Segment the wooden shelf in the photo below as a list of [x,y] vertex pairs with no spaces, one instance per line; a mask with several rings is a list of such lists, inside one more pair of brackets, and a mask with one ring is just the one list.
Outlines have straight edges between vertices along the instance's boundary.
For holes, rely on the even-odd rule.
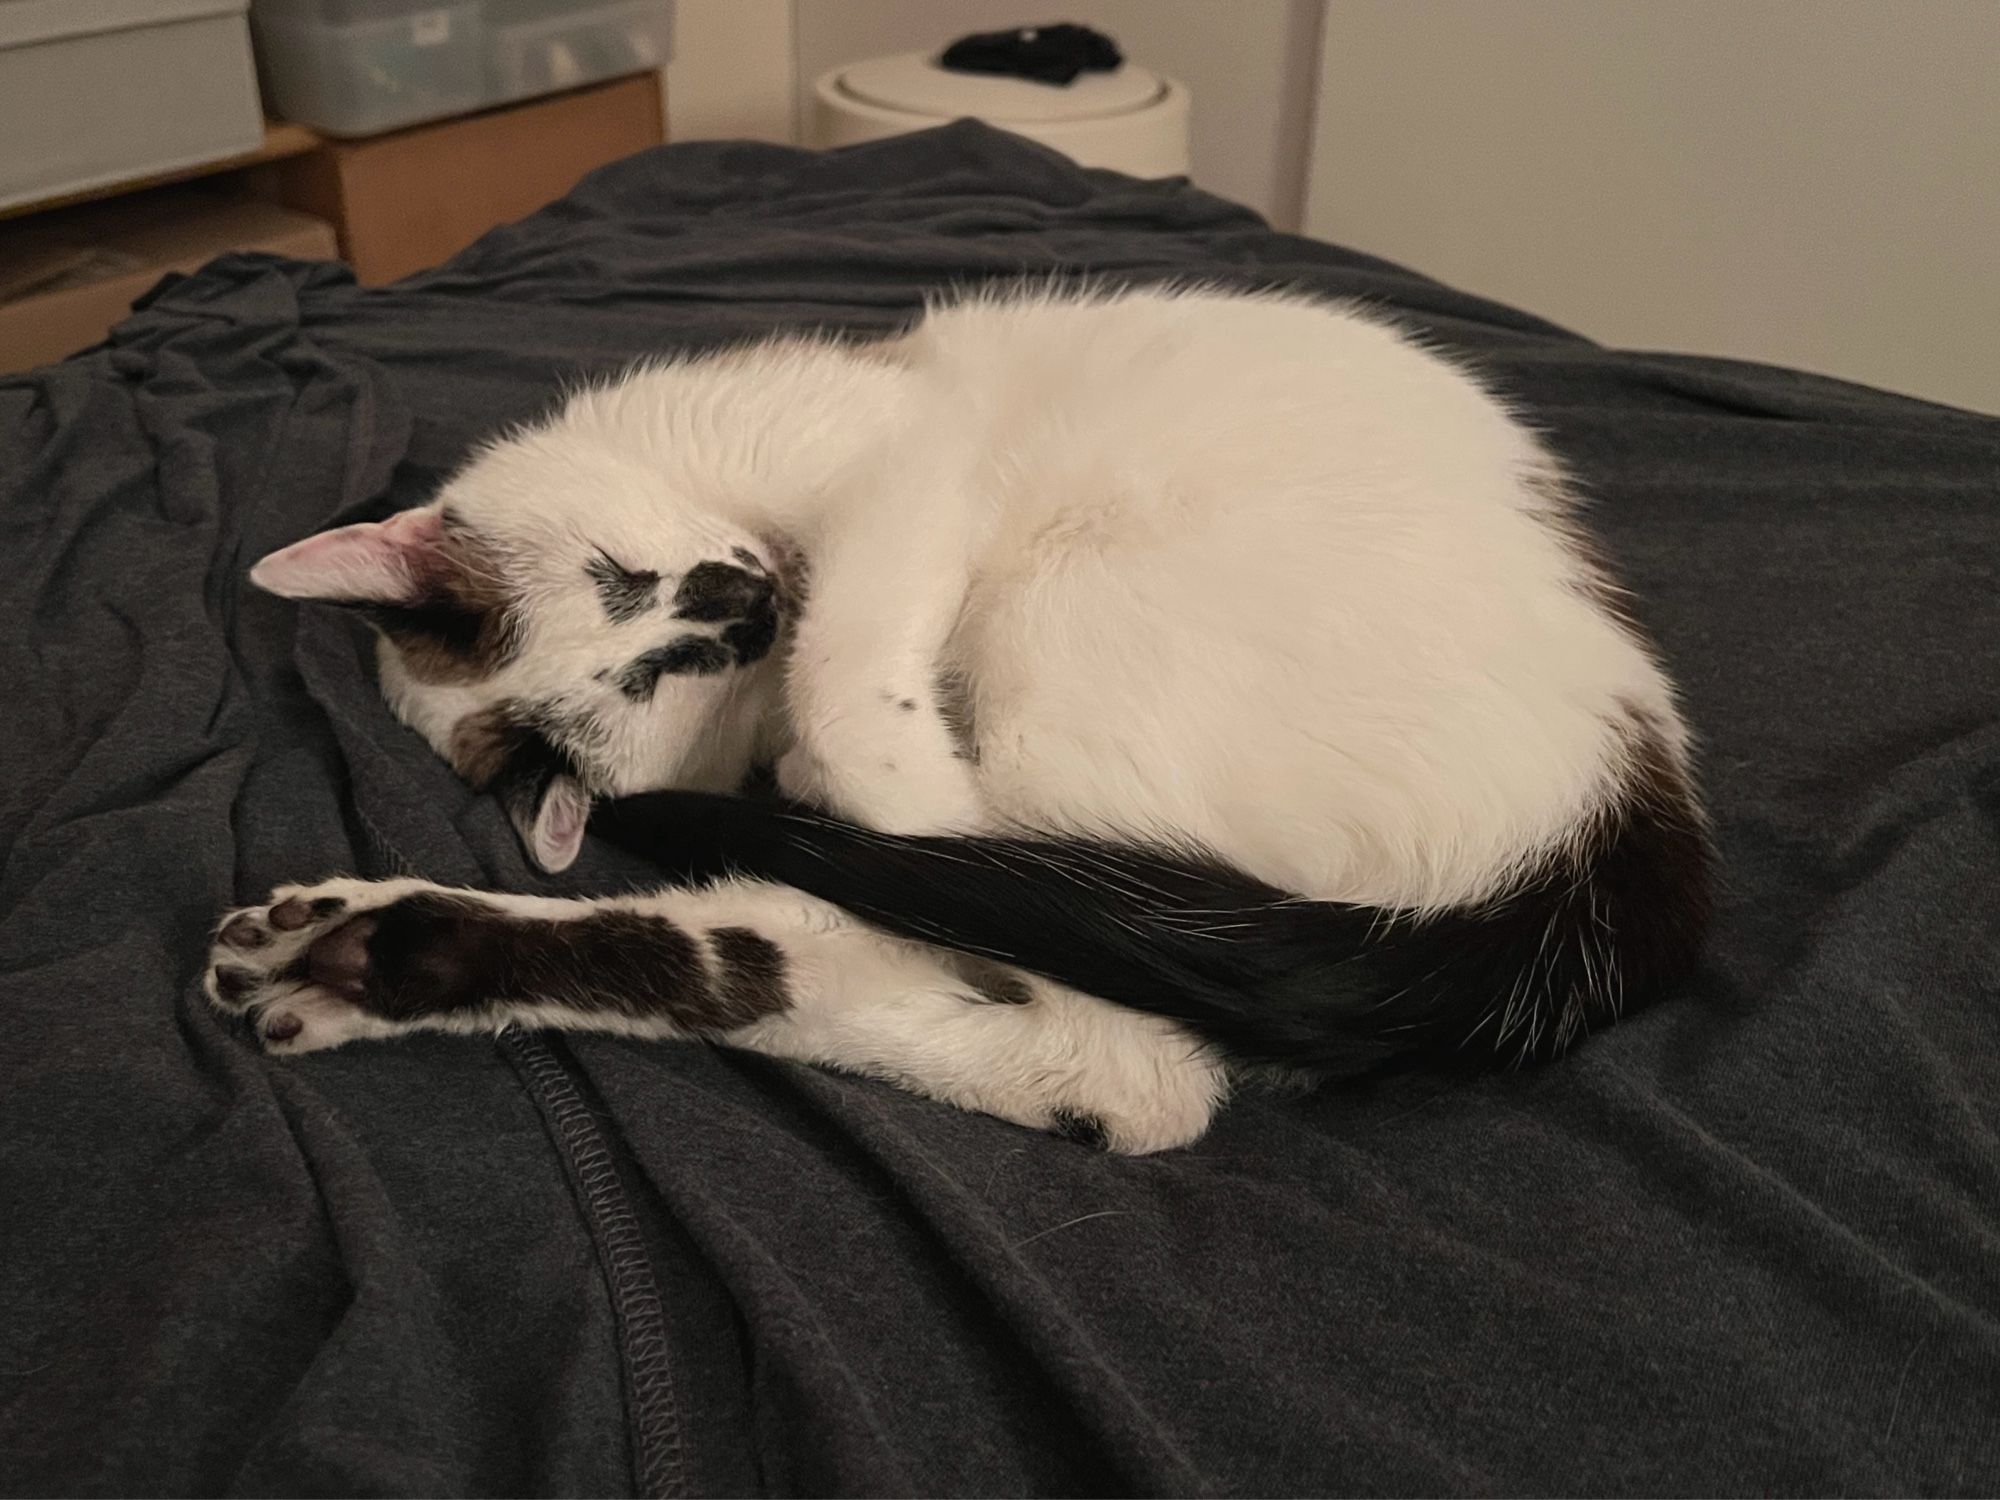
[[255,175],[274,179],[273,194],[280,202],[335,225],[342,255],[364,286],[390,281],[439,263],[495,227],[518,220],[563,195],[590,171],[664,140],[663,98],[658,73],[646,72],[366,138],[334,139]]
[[145,175],[73,193],[17,204],[0,210],[0,220],[111,198],[142,190],[262,165],[302,155],[319,147],[324,142],[316,132],[294,123],[266,120],[263,143],[251,151],[164,172]]

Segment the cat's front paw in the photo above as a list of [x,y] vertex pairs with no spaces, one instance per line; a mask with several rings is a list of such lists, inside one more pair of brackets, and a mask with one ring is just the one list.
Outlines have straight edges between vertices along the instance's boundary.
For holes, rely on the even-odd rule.
[[955,758],[908,754],[895,759],[899,746],[891,744],[858,750],[843,762],[825,762],[802,745],[796,745],[780,759],[775,772],[779,790],[789,799],[827,810],[850,821],[891,834],[971,834],[982,825],[982,810],[969,769]]
[[825,778],[819,762],[800,745],[795,745],[779,758],[774,769],[774,778],[779,792],[789,800],[812,806],[826,806]]
[[308,886],[279,887],[267,904],[229,912],[217,929],[202,986],[209,1001],[224,1014],[246,1017],[266,1051],[286,1055],[326,1049],[354,1040],[396,1034],[398,1026],[360,1006],[368,940],[376,912],[423,886],[423,882],[339,879]]

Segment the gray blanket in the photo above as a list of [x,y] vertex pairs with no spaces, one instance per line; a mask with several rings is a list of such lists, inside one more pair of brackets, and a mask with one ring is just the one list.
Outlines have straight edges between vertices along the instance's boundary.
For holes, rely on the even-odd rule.
[[[1778,369],[1615,352],[1370,258],[1287,236],[1189,187],[1088,173],[1015,139],[964,125],[828,156],[741,144],[675,146],[625,161],[427,276],[362,292],[337,269],[240,256],[164,286],[98,350],[0,386],[0,1489],[17,1493],[1993,1493],[2000,1481],[2000,422]],[[1685,993],[1544,1069],[1468,1081],[1412,1071],[1306,1097],[1245,1097],[1194,1150],[1124,1161],[852,1079],[708,1048],[595,1039],[431,1039],[267,1062],[207,1013],[193,985],[214,915],[283,881],[348,870],[535,889],[504,820],[386,715],[357,623],[250,592],[246,565],[311,529],[418,501],[478,439],[633,358],[802,326],[886,329],[945,287],[1046,271],[1298,286],[1381,305],[1489,370],[1584,477],[1610,547],[1685,683],[1720,827],[1728,890],[1705,968]],[[594,847],[573,881],[606,890],[645,871]]]

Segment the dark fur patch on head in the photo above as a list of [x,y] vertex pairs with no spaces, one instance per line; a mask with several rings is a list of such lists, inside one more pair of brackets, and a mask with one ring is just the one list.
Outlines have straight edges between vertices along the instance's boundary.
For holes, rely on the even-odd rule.
[[487,790],[501,772],[513,747],[516,730],[510,701],[466,716],[454,726],[445,751],[445,759],[459,775],[477,791]]
[[783,951],[749,929],[727,928],[708,934],[720,969],[712,975],[695,936],[661,916],[603,909],[569,921],[514,917],[475,898],[425,891],[354,919],[315,940],[304,959],[308,973],[370,1012],[396,1021],[455,1012],[481,1012],[502,1001],[554,1003],[579,1011],[665,1021],[693,1035],[722,1035],[788,1007]]
[[674,597],[675,617],[706,623],[727,623],[720,636],[736,666],[746,666],[765,657],[776,641],[785,600],[777,582],[749,550],[738,547],[732,553],[744,566],[711,561],[699,563],[684,575]]
[[689,634],[642,654],[616,673],[617,686],[624,696],[635,701],[650,698],[661,676],[687,675],[705,676],[723,672],[731,663],[731,653],[724,645],[712,639]]
[[589,746],[600,732],[590,720],[565,716],[553,708],[510,699],[465,717],[454,728],[444,754],[450,766],[477,791],[493,792],[516,820],[530,820],[557,777],[566,775],[580,782],[584,780],[571,746]]
[[572,727],[551,709],[509,699],[465,717],[455,726],[446,750],[447,761],[476,790],[483,791],[521,780],[546,767],[550,775],[567,768],[568,755],[557,748],[556,740],[570,737],[560,731]]
[[416,598],[402,605],[361,605],[363,612],[399,650],[406,669],[415,680],[430,683],[460,683],[484,678],[513,658],[522,645],[523,623],[517,599],[504,582],[498,554],[448,508],[443,513],[443,541],[420,578]]
[[743,619],[771,601],[776,587],[768,575],[725,563],[705,561],[688,570],[677,587],[673,601],[675,617],[708,623]]
[[767,655],[774,645],[778,629],[778,617],[775,608],[767,602],[758,612],[725,628],[721,638],[732,653],[735,663],[740,666],[752,664]]
[[659,593],[660,575],[657,571],[627,569],[602,551],[585,564],[585,571],[594,584],[606,614],[615,623],[626,623],[653,607]]

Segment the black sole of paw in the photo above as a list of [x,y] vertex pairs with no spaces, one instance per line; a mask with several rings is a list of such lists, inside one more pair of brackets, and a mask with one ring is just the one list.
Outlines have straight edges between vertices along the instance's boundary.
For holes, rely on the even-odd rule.
[[297,931],[317,921],[324,920],[338,914],[346,908],[346,902],[340,897],[320,897],[309,901],[297,896],[286,899],[272,907],[267,918],[270,925],[281,931]]
[[311,981],[351,1000],[363,999],[372,965],[369,944],[379,924],[373,916],[361,915],[346,921],[313,941],[306,953],[304,964],[306,975]]

